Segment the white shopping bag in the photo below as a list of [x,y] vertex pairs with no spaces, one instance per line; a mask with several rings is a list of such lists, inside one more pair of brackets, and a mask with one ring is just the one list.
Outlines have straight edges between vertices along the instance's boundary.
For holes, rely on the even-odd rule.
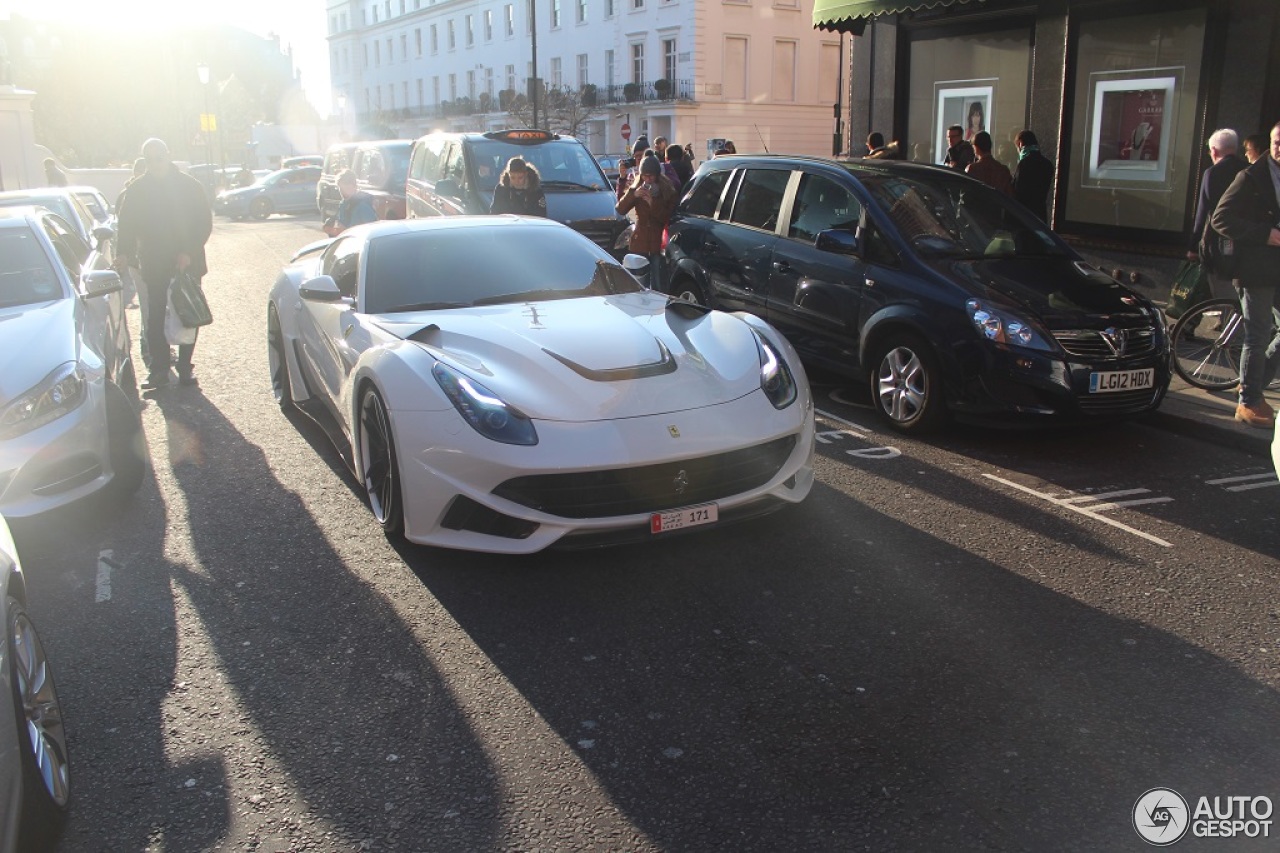
[[171,298],[166,308],[165,321],[165,336],[170,345],[195,344],[198,330],[194,327],[190,328],[184,325],[175,310],[172,300]]

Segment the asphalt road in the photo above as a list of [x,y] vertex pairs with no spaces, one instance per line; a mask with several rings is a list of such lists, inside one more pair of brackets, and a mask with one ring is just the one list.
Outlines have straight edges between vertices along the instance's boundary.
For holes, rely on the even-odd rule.
[[[317,219],[216,224],[206,285],[216,319],[196,348],[199,388],[174,388],[143,412],[154,471],[135,498],[113,507],[95,503],[17,529],[31,584],[32,611],[52,655],[67,714],[76,801],[59,851],[545,851],[1145,850],[1132,824],[1135,801],[1150,788],[1169,787],[1186,797],[1280,796],[1280,488],[1229,489],[1268,473],[1263,460],[1135,423],[1095,430],[1024,434],[962,428],[925,443],[888,434],[853,389],[816,383],[822,415],[818,483],[806,504],[761,521],[620,549],[509,558],[445,552],[388,542],[320,429],[280,414],[268,389],[264,297],[290,252],[319,235]],[[1183,838],[1177,850],[1275,849],[1280,816],[1267,839]]]

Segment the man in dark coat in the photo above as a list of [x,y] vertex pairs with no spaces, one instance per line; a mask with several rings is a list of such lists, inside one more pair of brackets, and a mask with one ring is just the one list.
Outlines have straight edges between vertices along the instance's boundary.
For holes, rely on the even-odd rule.
[[977,132],[972,141],[976,155],[976,160],[970,164],[966,171],[969,176],[981,181],[1007,196],[1013,196],[1012,181],[1009,169],[992,156],[992,139],[986,131]]
[[1263,392],[1280,366],[1280,256],[1280,122],[1271,129],[1269,154],[1237,174],[1214,211],[1210,221],[1213,230],[1234,241],[1236,264],[1236,287],[1240,294],[1245,333],[1240,371],[1239,401],[1234,418],[1251,426],[1274,429],[1274,411],[1263,398]]
[[[212,214],[202,186],[196,179],[179,171],[172,163],[167,145],[161,139],[151,138],[144,143],[142,151],[148,171],[130,184],[118,213],[119,254],[128,265],[139,267],[147,294],[146,304],[149,375],[142,388],[151,392],[169,385],[171,354],[164,327],[170,282],[179,271],[185,271],[198,281],[207,271],[204,247],[212,231]],[[195,384],[192,366],[194,344],[179,345],[177,368],[180,384]]]
[[963,138],[964,128],[959,125],[952,125],[947,130],[948,149],[943,164],[947,167],[960,172],[965,172],[968,166],[975,161],[976,157],[972,144]]
[[1193,261],[1203,261],[1208,272],[1214,298],[1231,298],[1235,296],[1231,286],[1231,275],[1224,275],[1213,266],[1214,259],[1221,257],[1221,244],[1216,233],[1209,226],[1209,220],[1221,199],[1237,174],[1248,165],[1236,156],[1239,145],[1237,132],[1229,129],[1219,129],[1210,136],[1208,145],[1213,165],[1203,173],[1187,259]]
[[1052,185],[1054,168],[1052,162],[1041,154],[1038,139],[1032,130],[1024,130],[1017,135],[1015,142],[1018,152],[1019,160],[1012,173],[1014,197],[1044,222],[1048,222],[1047,199]]

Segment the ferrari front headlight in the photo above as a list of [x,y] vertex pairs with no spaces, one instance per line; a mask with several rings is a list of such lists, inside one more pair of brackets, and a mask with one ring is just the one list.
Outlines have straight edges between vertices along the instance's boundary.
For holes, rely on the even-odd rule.
[[759,333],[755,332],[760,359],[760,374],[761,388],[775,409],[783,409],[792,404],[797,398],[797,390],[795,381],[787,364],[775,347]]
[[34,387],[14,400],[0,412],[0,440],[11,439],[41,427],[71,412],[84,402],[87,396],[87,382],[82,368],[77,363],[69,362],[58,367]]
[[529,446],[537,444],[538,439],[532,421],[517,409],[508,405],[487,388],[469,377],[441,363],[437,363],[432,372],[445,394],[469,425],[486,438],[503,443]]

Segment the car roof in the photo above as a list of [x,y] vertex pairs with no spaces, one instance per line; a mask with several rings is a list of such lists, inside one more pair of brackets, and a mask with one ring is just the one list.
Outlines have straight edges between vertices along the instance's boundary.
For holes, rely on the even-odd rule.
[[739,154],[735,155],[721,155],[703,162],[702,166],[717,169],[748,166],[752,164],[787,165],[811,164],[850,172],[870,175],[877,174],[906,174],[918,176],[945,176],[966,177],[960,173],[938,165],[908,161],[874,160],[861,158],[841,159],[811,155],[771,154]]
[[383,220],[354,227],[352,231],[361,230],[369,239],[385,236],[421,232],[465,229],[522,227],[574,230],[559,222],[542,217],[507,214],[492,215],[446,216],[398,220]]
[[31,224],[46,208],[34,204],[5,207],[0,207],[0,228],[16,228]]

